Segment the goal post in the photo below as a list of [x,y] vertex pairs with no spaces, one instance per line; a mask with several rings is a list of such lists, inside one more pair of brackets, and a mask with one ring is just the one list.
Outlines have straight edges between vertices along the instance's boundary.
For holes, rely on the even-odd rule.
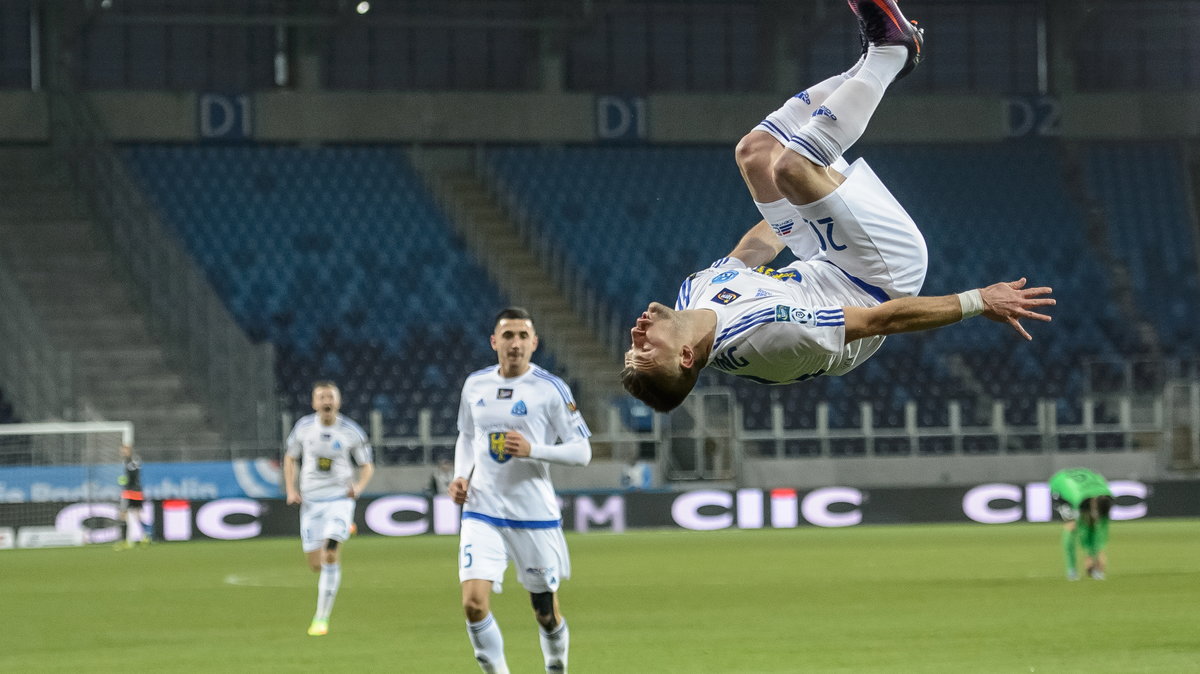
[[[82,525],[83,542],[108,542],[112,529],[111,525],[116,516],[120,495],[118,479],[122,473],[119,446],[134,443],[134,425],[127,421],[92,421],[0,424],[0,536],[21,545],[24,538],[31,544],[55,544],[46,532],[60,525],[64,517],[75,519]],[[91,536],[92,530],[110,532],[100,536]],[[41,531],[41,539],[31,536]]]

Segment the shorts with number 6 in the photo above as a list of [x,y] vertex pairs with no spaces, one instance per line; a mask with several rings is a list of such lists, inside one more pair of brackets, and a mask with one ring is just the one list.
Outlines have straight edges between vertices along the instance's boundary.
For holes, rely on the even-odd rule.
[[349,538],[356,503],[350,498],[340,498],[335,500],[314,502],[304,501],[300,506],[300,525],[303,551],[308,553],[318,549],[329,539],[344,542]]
[[493,591],[498,593],[510,558],[517,568],[517,578],[524,588],[531,593],[556,592],[561,581],[570,577],[570,562],[566,544],[561,527],[534,529],[498,527],[480,520],[467,518],[462,521],[459,552],[459,582],[475,579],[493,581]]

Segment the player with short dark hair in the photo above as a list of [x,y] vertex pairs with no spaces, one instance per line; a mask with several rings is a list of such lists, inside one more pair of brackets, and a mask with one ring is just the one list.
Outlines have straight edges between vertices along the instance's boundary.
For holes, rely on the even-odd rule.
[[539,341],[529,312],[516,306],[499,312],[489,339],[499,363],[469,375],[462,388],[453,478],[448,493],[463,509],[459,556],[459,575],[468,633],[478,664],[485,673],[508,673],[501,630],[490,611],[490,592],[499,592],[510,558],[516,566],[518,580],[530,594],[547,672],[567,672],[569,642],[568,626],[560,611],[557,592],[561,581],[570,577],[570,561],[561,523],[561,513],[550,477],[549,463],[583,466],[591,462],[590,433],[565,382],[530,361]]
[[[905,19],[894,0],[848,0],[859,21],[864,54],[850,70],[802,91],[740,140],[735,158],[764,219],[749,230],[729,255],[684,280],[673,309],[654,301],[636,321],[620,379],[628,392],[661,413],[679,406],[691,391],[705,366],[761,383],[786,384],[829,375],[843,375],[863,363],[879,349],[886,335],[942,327],[979,314],[1008,324],[1022,336],[1031,339],[1019,319],[1051,320],[1032,309],[1054,305],[1050,287],[1027,288],[1025,278],[943,297],[917,297],[926,276],[928,257],[924,239],[913,221],[862,158],[849,166],[841,155],[861,136],[889,84],[911,71],[923,57],[924,32]],[[778,271],[765,267],[787,246],[799,259]]]
[[1079,579],[1076,552],[1077,544],[1083,548],[1086,556],[1085,566],[1087,574],[1093,579],[1102,580],[1106,578],[1107,558],[1105,551],[1108,540],[1110,513],[1113,502],[1112,492],[1105,478],[1098,473],[1084,468],[1073,468],[1059,471],[1052,476],[1049,483],[1052,499],[1060,516],[1064,521],[1062,543],[1068,581]]
[[325,636],[328,632],[328,622],[341,581],[340,548],[350,537],[354,524],[355,501],[364,491],[374,472],[373,451],[363,430],[358,424],[340,414],[341,396],[337,385],[330,381],[318,381],[312,387],[312,406],[315,412],[298,420],[287,438],[284,469],[287,504],[299,504],[302,547],[312,571],[319,572],[317,608],[307,633],[312,636]]

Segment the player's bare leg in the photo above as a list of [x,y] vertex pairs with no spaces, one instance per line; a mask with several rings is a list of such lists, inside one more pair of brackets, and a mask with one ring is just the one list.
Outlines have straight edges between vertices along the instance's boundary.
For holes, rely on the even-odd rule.
[[341,576],[340,559],[340,547],[338,541],[329,539],[322,548],[306,553],[311,570],[319,573],[317,610],[307,633],[311,636],[325,636],[328,632],[328,622],[340,585]]
[[483,671],[492,674],[507,674],[508,670],[504,654],[503,636],[490,610],[490,598],[493,582],[481,579],[471,579],[462,582],[462,604],[467,620],[468,635],[473,646],[476,660]]
[[539,635],[544,657],[546,672],[565,673],[567,669],[569,649],[569,628],[560,611],[557,594],[553,592],[530,593],[535,618],[540,626]]
[[[735,157],[744,181],[763,219],[777,232],[787,232],[798,217],[794,206],[775,185],[773,170],[774,163],[784,152],[792,130],[803,124],[839,86],[857,73],[865,58],[867,50],[866,38],[860,35],[863,45],[862,57],[848,70],[809,87],[797,94],[741,139],[735,149]],[[805,259],[818,251],[814,241],[812,249],[796,251],[798,256]]]
[[[910,72],[922,58],[923,32],[907,21],[893,0],[848,0],[860,23],[860,28],[868,43],[867,52],[857,72],[833,91],[805,125],[792,135],[787,146],[793,152],[780,154],[773,166],[775,183],[780,192],[793,204],[800,206],[819,200],[834,190],[839,182],[824,168],[832,165],[861,137],[887,88],[895,79]],[[816,166],[815,171],[806,162]]]

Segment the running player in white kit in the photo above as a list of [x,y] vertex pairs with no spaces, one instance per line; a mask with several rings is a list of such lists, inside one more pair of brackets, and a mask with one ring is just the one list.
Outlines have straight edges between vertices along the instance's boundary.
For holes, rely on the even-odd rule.
[[448,492],[455,502],[464,505],[459,554],[459,575],[468,632],[477,662],[485,673],[507,673],[502,634],[490,609],[490,592],[499,592],[510,558],[517,568],[517,579],[530,594],[547,672],[567,672],[569,637],[568,625],[559,610],[557,592],[560,582],[570,576],[570,562],[561,524],[561,514],[550,476],[549,463],[583,466],[591,462],[590,431],[576,407],[571,391],[563,381],[529,361],[539,342],[530,315],[523,308],[509,308],[498,313],[490,341],[500,363],[469,375],[463,386],[459,411],[454,477]]
[[[284,468],[284,479],[288,505],[299,504],[302,547],[311,569],[319,574],[317,608],[307,633],[312,636],[325,636],[328,632],[328,622],[341,581],[340,547],[351,535],[356,500],[363,492],[374,472],[373,451],[361,426],[338,413],[341,403],[340,391],[333,382],[321,381],[312,386],[312,405],[315,413],[298,419],[287,439]],[[302,465],[297,472],[297,460]]]
[[[917,297],[926,275],[928,257],[924,239],[912,220],[862,158],[849,166],[841,155],[861,136],[889,84],[912,70],[922,60],[923,31],[904,17],[894,0],[847,0],[859,21],[864,55],[851,69],[800,92],[739,141],[736,154],[740,170],[763,217],[725,258],[685,279],[673,309],[653,302],[636,322],[621,378],[626,391],[662,413],[681,405],[706,365],[759,383],[786,384],[819,376],[846,374],[877,351],[886,335],[941,327],[979,314],[1006,323],[1030,340],[1019,319],[1051,320],[1031,309],[1053,305],[1049,287],[1027,288],[1025,278],[943,297]],[[779,271],[764,267],[786,246],[799,258]]]

